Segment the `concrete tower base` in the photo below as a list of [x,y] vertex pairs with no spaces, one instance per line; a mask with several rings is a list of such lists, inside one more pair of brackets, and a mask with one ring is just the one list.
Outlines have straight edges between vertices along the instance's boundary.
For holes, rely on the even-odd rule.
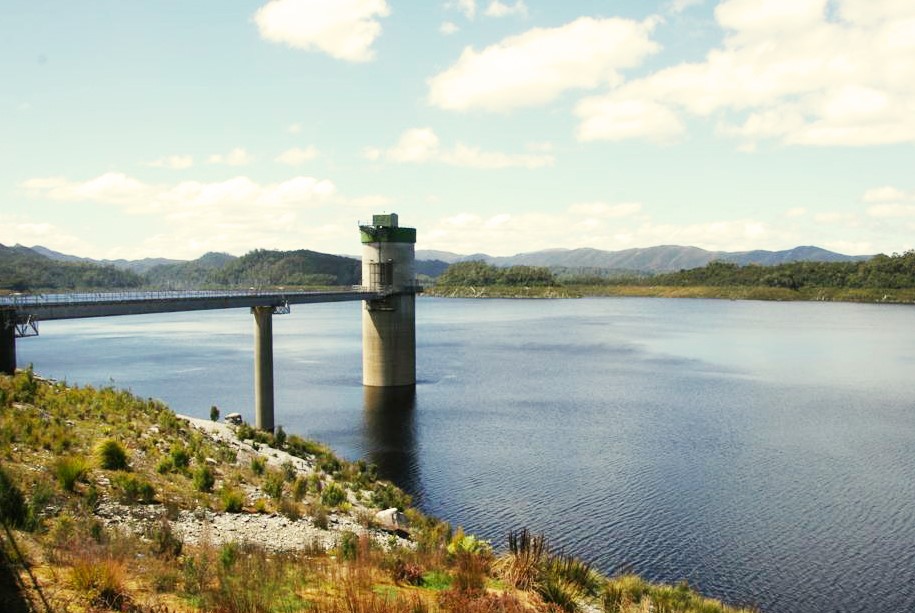
[[415,296],[411,294],[402,294],[388,297],[382,300],[364,302],[362,318],[363,334],[363,384],[367,386],[388,387],[415,386],[416,377],[415,358]]

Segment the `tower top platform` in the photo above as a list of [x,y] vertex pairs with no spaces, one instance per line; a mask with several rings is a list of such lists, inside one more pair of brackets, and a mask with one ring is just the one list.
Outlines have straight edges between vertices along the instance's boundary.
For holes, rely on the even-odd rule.
[[359,226],[362,244],[387,242],[385,243],[401,243],[416,244],[416,228],[399,227],[397,213],[372,215],[372,223],[360,222]]

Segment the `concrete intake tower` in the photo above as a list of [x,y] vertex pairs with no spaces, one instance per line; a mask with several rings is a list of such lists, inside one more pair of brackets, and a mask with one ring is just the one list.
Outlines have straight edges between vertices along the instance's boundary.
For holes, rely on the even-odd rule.
[[359,223],[362,246],[362,285],[371,291],[385,294],[382,298],[363,301],[362,322],[363,348],[363,382],[364,386],[383,387],[415,386],[415,295],[417,288],[415,277],[415,252],[416,228],[399,227],[397,214],[374,215],[371,224]]

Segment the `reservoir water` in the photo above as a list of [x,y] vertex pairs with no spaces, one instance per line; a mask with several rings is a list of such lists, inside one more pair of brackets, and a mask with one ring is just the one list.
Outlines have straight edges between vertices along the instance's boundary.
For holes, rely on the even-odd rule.
[[[469,300],[421,298],[417,304],[418,382],[415,397],[380,398],[364,393],[361,383],[359,303],[295,306],[291,315],[274,317],[277,425],[328,443],[344,457],[374,460],[384,473],[413,494],[420,507],[503,546],[507,530],[524,526],[547,534],[552,545],[590,560],[603,571],[633,570],[654,581],[687,581],[707,594],[768,611],[915,611],[915,308],[907,306],[649,299]],[[47,376],[82,384],[113,385],[165,400],[177,411],[206,418],[213,403],[225,414],[237,410],[253,423],[252,318],[245,310],[42,323],[40,337],[18,342],[20,362]]]

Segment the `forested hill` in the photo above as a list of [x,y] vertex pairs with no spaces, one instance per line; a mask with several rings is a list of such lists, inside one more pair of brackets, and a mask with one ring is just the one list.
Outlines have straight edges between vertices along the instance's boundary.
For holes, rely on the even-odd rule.
[[97,289],[120,289],[141,287],[145,280],[140,276],[130,271],[117,269],[112,266],[106,266],[81,262],[55,261],[28,248],[20,246],[9,247],[0,244],[0,290],[21,292],[52,289],[62,291]]
[[354,285],[360,283],[361,273],[361,262],[352,258],[321,253],[308,250],[285,251],[255,250],[230,262],[212,273],[210,279],[213,284],[231,286],[288,285]]

